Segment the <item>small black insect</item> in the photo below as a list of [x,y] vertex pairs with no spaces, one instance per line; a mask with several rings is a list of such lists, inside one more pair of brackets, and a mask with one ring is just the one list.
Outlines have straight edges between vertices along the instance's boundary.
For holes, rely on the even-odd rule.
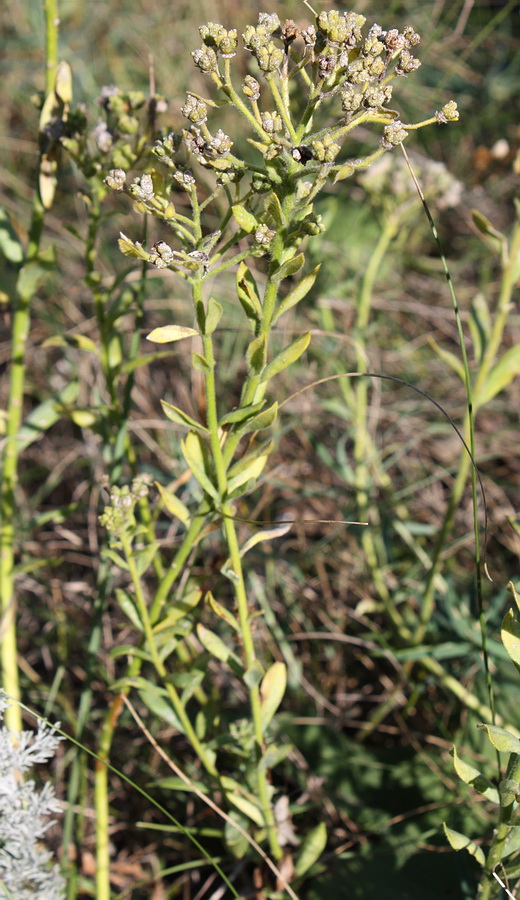
[[312,151],[309,147],[305,145],[300,145],[302,146],[292,148],[292,155],[294,160],[300,162],[304,165],[312,159],[313,159],[313,155]]

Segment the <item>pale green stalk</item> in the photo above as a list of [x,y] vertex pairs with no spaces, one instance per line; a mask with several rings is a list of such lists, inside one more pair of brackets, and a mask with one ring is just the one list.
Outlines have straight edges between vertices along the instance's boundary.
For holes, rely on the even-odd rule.
[[[1,656],[3,688],[14,702],[5,711],[6,726],[15,731],[21,731],[22,725],[19,705],[20,693],[17,658],[15,575],[15,545],[14,522],[16,510],[15,496],[18,480],[18,465],[19,451],[17,436],[22,422],[26,359],[26,348],[30,325],[30,312],[33,295],[33,284],[28,288],[19,287],[14,300],[11,346],[11,362],[0,497],[0,600],[2,617],[1,624]],[[59,21],[57,0],[45,0],[44,7],[46,30],[45,64],[46,68],[46,97],[53,91],[58,61],[58,29]],[[37,186],[34,195],[28,244],[23,265],[28,266],[38,253],[43,229],[45,210]]]

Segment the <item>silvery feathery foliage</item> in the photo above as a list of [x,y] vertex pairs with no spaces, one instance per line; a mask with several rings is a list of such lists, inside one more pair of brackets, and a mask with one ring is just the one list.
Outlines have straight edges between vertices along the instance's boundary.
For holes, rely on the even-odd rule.
[[[34,764],[46,762],[54,756],[60,740],[53,730],[40,720],[36,733],[28,731],[14,734],[4,727],[0,727],[0,900],[63,900],[65,883],[56,864],[52,865],[52,856],[40,843],[52,822],[47,817],[61,811],[51,783],[46,783],[41,790],[37,789],[34,781],[23,777]],[[0,691],[0,722],[9,703],[5,694]]]

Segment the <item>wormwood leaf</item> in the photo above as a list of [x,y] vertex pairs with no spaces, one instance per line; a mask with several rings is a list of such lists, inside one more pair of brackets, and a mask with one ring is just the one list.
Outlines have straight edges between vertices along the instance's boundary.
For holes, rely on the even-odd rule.
[[199,422],[195,420],[186,413],[175,406],[170,404],[165,401],[160,400],[162,407],[165,414],[172,422],[192,428],[193,428],[204,434],[209,434],[208,429]]
[[248,374],[253,375],[259,375],[265,367],[266,359],[266,335],[262,334],[251,342],[247,348],[246,355]]
[[241,204],[235,204],[232,208],[232,212],[236,222],[243,231],[249,233],[258,227],[258,222],[255,216],[250,212]]
[[240,551],[240,555],[243,556],[253,547],[259,543],[276,539],[285,535],[292,527],[290,523],[282,523],[274,527],[257,532],[250,538],[246,542]]
[[278,402],[276,402],[266,410],[261,411],[259,414],[248,420],[237,428],[238,434],[243,435],[251,431],[255,431],[270,427],[275,423],[278,413]]
[[482,406],[491,400],[520,374],[520,344],[517,344],[506,351],[491,370],[485,383],[479,394],[475,399],[475,407]]
[[502,623],[501,636],[502,642],[510,658],[520,672],[520,623],[517,619],[513,610],[511,608],[506,614]]
[[294,275],[304,265],[304,254],[299,253],[282,264],[272,277],[272,281],[279,282],[287,277]]
[[294,362],[305,352],[310,342],[311,334],[307,332],[291,343],[266,366],[262,374],[262,382],[267,381]]
[[504,752],[520,754],[520,740],[504,729],[497,726],[482,723],[478,723],[477,727],[486,731],[488,737],[493,746],[500,752]]
[[218,489],[214,486],[207,473],[207,467],[209,464],[204,443],[200,435],[195,432],[191,431],[187,436],[185,440],[181,442],[181,447],[184,458],[193,475],[199,483],[205,492],[212,496],[215,501],[219,499]]
[[153,342],[162,343],[177,341],[188,337],[195,336],[199,333],[194,329],[189,327],[176,325],[167,325],[155,329],[147,335],[147,339]]
[[485,865],[485,857],[482,850],[472,839],[467,837],[461,833],[450,828],[443,822],[443,826],[446,837],[452,848],[457,851],[465,849],[471,854],[482,867]]
[[302,278],[299,282],[286,296],[280,303],[273,319],[275,323],[279,317],[300,302],[312,288],[316,280],[321,264],[318,264],[312,271]]
[[310,832],[306,836],[304,840],[295,865],[295,876],[300,877],[306,873],[319,858],[325,848],[327,841],[327,835],[325,823],[321,822]]
[[240,627],[238,622],[234,615],[227,609],[220,604],[214,597],[210,590],[206,594],[205,599],[215,614],[226,622],[238,633],[240,633]]
[[280,704],[285,693],[287,682],[287,670],[285,664],[281,662],[275,662],[267,671],[262,682],[260,690],[261,698],[261,710],[262,726],[264,730],[268,727]]
[[116,588],[115,592],[117,601],[122,611],[136,628],[142,633],[143,629],[140,615],[133,599],[124,589]]
[[498,804],[500,803],[500,799],[498,791],[491,782],[478,769],[462,760],[458,755],[455,747],[450,751],[454,761],[454,767],[456,772],[460,779],[486,797],[491,802]]
[[190,515],[188,509],[176,495],[162,486],[159,482],[155,482],[155,485],[159,491],[162,500],[169,513],[177,518],[187,527],[188,527],[190,520]]

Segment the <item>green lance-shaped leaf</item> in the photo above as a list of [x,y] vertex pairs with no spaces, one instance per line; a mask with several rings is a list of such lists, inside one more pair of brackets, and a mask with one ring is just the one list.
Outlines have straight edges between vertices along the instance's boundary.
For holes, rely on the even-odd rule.
[[316,280],[321,264],[318,264],[314,269],[301,279],[280,303],[273,319],[273,324],[284,313],[292,308],[304,298],[313,286]]
[[481,723],[476,726],[486,731],[488,737],[493,746],[500,752],[520,754],[520,740],[511,733],[500,727]]
[[259,375],[264,369],[266,362],[266,335],[264,334],[254,339],[249,345],[246,352],[246,358],[248,373],[250,375]]
[[17,290],[21,298],[26,299],[30,299],[49,273],[56,269],[57,261],[55,246],[51,245],[45,250],[40,252],[23,266],[19,274],[17,281]]
[[255,216],[250,212],[241,204],[235,204],[232,208],[232,212],[236,222],[243,231],[249,233],[255,230],[259,224]]
[[207,374],[211,373],[214,367],[208,362],[206,358],[197,352],[193,352],[192,357],[192,368],[197,371]]
[[255,416],[243,423],[237,427],[237,432],[241,435],[273,426],[276,420],[278,413],[278,402],[276,401],[272,406],[265,410],[263,410]]
[[301,269],[304,263],[304,254],[299,253],[283,263],[273,275],[272,277],[272,281],[279,282],[287,277],[294,275]]
[[285,224],[282,208],[278,195],[273,191],[270,195],[266,204],[266,213],[272,217],[276,225],[282,228]]
[[255,659],[253,661],[244,673],[243,679],[248,688],[252,689],[257,687],[260,683],[265,674],[265,671],[259,660]]
[[[249,819],[237,811],[230,811],[229,818],[232,822],[226,821],[224,832],[225,843],[229,851],[235,858],[240,859],[244,857],[249,847],[249,842],[246,835],[249,825]],[[242,832],[231,823],[235,822],[241,826]]]
[[239,423],[251,418],[253,416],[264,406],[266,400],[262,400],[257,403],[234,410],[226,414],[220,419],[219,426],[221,427],[226,425]]
[[297,858],[295,866],[295,876],[300,877],[304,875],[319,858],[324,851],[327,841],[327,833],[325,823],[321,822],[311,831],[306,835]]
[[262,307],[256,283],[252,274],[244,262],[241,262],[238,268],[236,278],[236,290],[239,301],[250,322],[253,332],[256,327],[262,316]]
[[520,343],[515,345],[505,352],[491,370],[482,389],[475,399],[475,406],[482,406],[487,403],[492,399],[513,381],[516,377],[520,375]]
[[203,647],[213,656],[222,662],[226,663],[238,674],[242,677],[243,673],[243,667],[239,658],[218,635],[199,623],[196,630],[198,638]]
[[238,633],[240,633],[240,626],[234,615],[226,608],[221,605],[214,597],[211,591],[208,591],[205,596],[205,600],[217,616],[225,621]]
[[501,802],[497,788],[477,769],[460,758],[455,747],[453,747],[451,753],[453,757],[455,770],[460,779],[483,795],[491,802],[498,804]]
[[348,163],[344,163],[344,164],[340,166],[334,178],[333,183],[335,184],[340,181],[352,176],[355,172],[355,168]]
[[262,374],[262,381],[267,381],[297,360],[306,350],[310,342],[311,337],[310,332],[306,332],[289,345],[266,366]]
[[461,833],[450,828],[443,822],[443,826],[446,837],[452,848],[457,851],[465,849],[473,856],[481,867],[484,867],[485,863],[485,855],[481,848],[470,838]]
[[154,633],[160,633],[168,630],[175,626],[178,621],[188,616],[198,604],[202,596],[202,591],[197,588],[183,595],[181,599],[175,601],[173,605],[168,607],[168,615],[154,626]]
[[256,481],[262,473],[268,459],[268,455],[262,455],[251,461],[249,465],[235,476],[229,476],[227,484],[228,492],[230,496],[239,488],[251,480]]
[[263,731],[267,728],[276,712],[284,696],[287,684],[287,670],[285,664],[281,662],[275,662],[267,671],[262,682],[260,691],[261,697],[261,718]]
[[143,248],[139,242],[134,242],[130,239],[122,232],[120,232],[120,237],[118,240],[118,246],[121,253],[130,258],[135,258],[148,261],[150,254],[145,250]]
[[215,299],[211,297],[208,302],[208,305],[205,316],[205,328],[204,332],[207,336],[212,334],[216,329],[223,313],[223,309],[220,303],[218,303]]
[[134,550],[134,557],[138,574],[140,577],[145,574],[151,564],[158,549],[158,544],[152,543],[153,544],[148,544],[138,550]]
[[160,483],[156,481],[155,485],[159,491],[162,500],[168,512],[182,522],[187,528],[190,521],[190,515],[188,509],[174,493],[163,487]]
[[253,794],[245,790],[243,786],[228,776],[223,776],[221,779],[222,786],[226,792],[226,796],[228,800],[232,804],[257,825],[260,827],[265,827],[265,821],[261,810]]
[[147,340],[158,343],[164,343],[177,341],[189,337],[198,335],[198,332],[194,329],[189,327],[176,325],[167,325],[154,329],[151,333],[147,335]]
[[507,252],[507,239],[499,230],[495,228],[487,217],[479,211],[472,209],[472,216],[473,222],[486,244],[495,252],[501,256]]
[[502,623],[501,636],[502,642],[510,658],[520,672],[520,623],[512,608],[506,614]]
[[144,703],[150,711],[160,719],[167,723],[180,733],[184,733],[184,728],[167,698],[167,692],[150,683],[146,683],[145,687],[139,690],[139,695]]
[[233,478],[241,472],[247,469],[251,462],[261,456],[269,456],[274,446],[272,440],[262,441],[236,463],[232,467],[229,471],[228,478]]
[[127,592],[117,587],[115,591],[117,601],[122,611],[132,623],[136,629],[142,632],[143,631],[143,627],[140,615],[133,599]]
[[19,265],[24,260],[24,252],[23,247],[11,223],[9,216],[4,207],[0,205],[0,254],[7,260],[15,265]]
[[63,334],[61,335],[55,335],[46,339],[41,346],[45,348],[52,346],[57,347],[68,347],[98,354],[98,349],[94,341],[86,335]]
[[487,300],[485,296],[482,292],[478,292],[473,300],[470,311],[470,316],[468,322],[474,349],[474,355],[476,360],[480,363],[484,356],[488,344],[492,326],[491,317]]
[[463,383],[465,382],[465,373],[464,366],[460,358],[450,351],[440,346],[430,334],[428,337],[428,342],[438,355],[456,374]]
[[74,380],[69,382],[60,393],[43,401],[39,405],[32,409],[25,419],[17,435],[17,445],[19,452],[25,449],[32,443],[40,438],[41,434],[52,426],[64,415],[68,415],[73,409],[78,395],[79,387],[78,382]]
[[192,431],[187,436],[185,440],[181,442],[181,447],[185,460],[193,475],[206,493],[207,493],[217,501],[219,498],[219,494],[217,489],[212,482],[209,473],[209,462],[207,455],[206,447],[200,435]]
[[160,400],[164,412],[168,419],[177,424],[192,428],[204,434],[209,434],[208,429],[199,422],[195,420],[186,413],[175,406],[170,404],[165,401]]
[[279,525],[257,532],[250,538],[246,542],[240,550],[240,555],[243,556],[253,547],[259,543],[276,539],[285,535],[292,527],[291,523],[280,523]]

